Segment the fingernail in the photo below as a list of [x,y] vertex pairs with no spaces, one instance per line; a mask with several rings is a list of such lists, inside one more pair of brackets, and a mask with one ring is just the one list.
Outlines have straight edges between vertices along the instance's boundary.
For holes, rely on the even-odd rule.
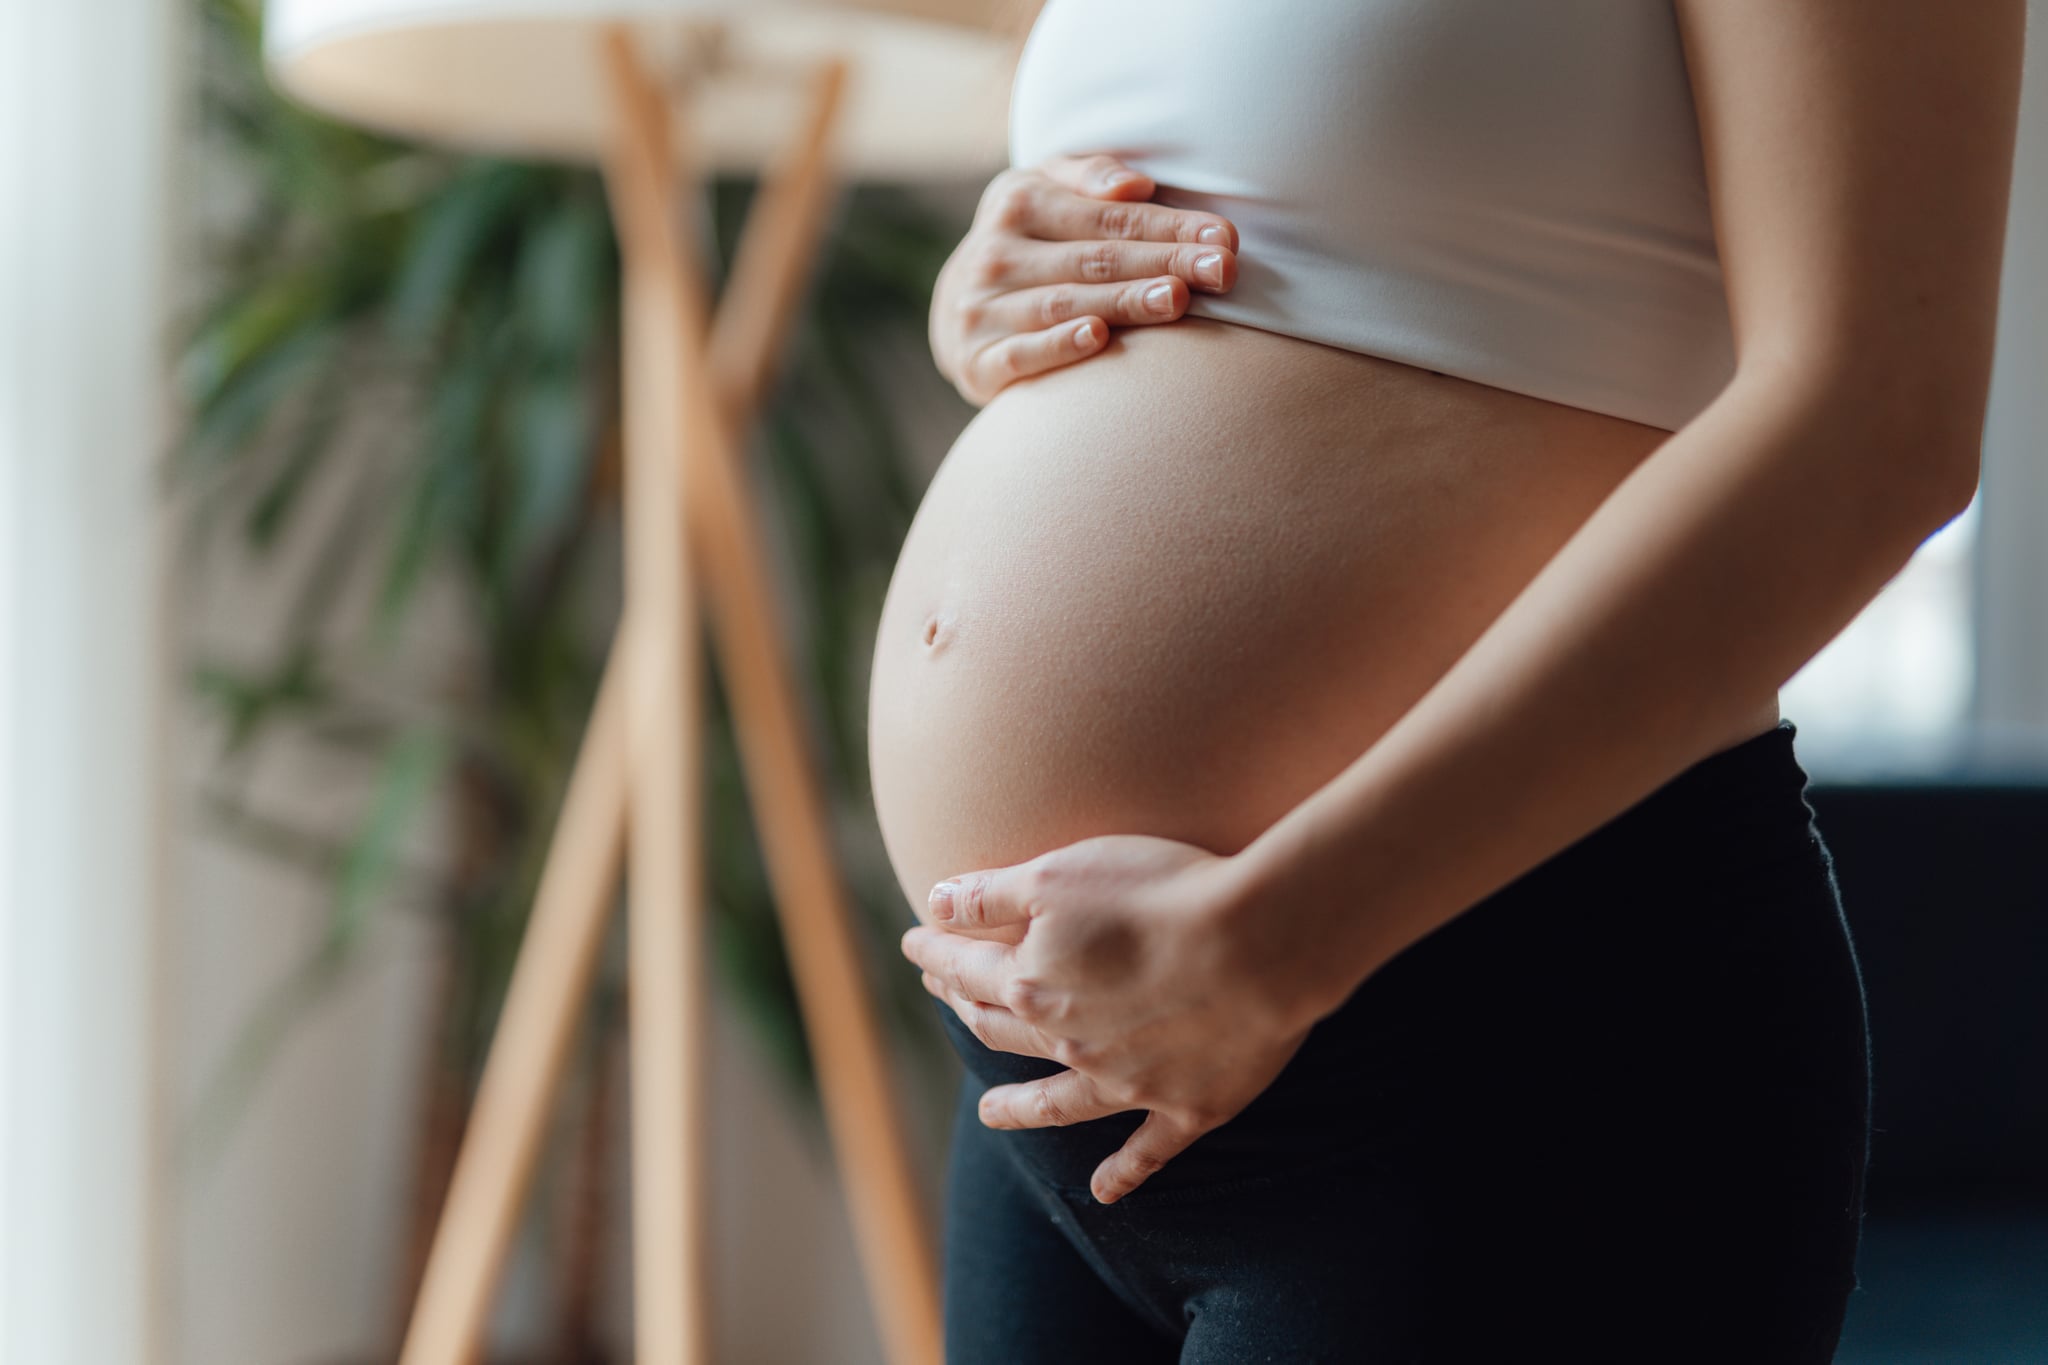
[[958,888],[958,883],[951,880],[940,881],[933,887],[928,900],[928,906],[934,918],[943,921],[950,921],[954,915],[954,896]]
[[1130,170],[1121,170],[1109,173],[1105,178],[1104,183],[1106,189],[1115,189],[1139,180],[1140,176]]
[[1092,321],[1084,321],[1076,326],[1073,335],[1074,344],[1081,348],[1091,348],[1096,342],[1097,338]]
[[1161,315],[1171,314],[1173,307],[1173,291],[1170,284],[1162,282],[1147,289],[1143,295],[1143,301],[1149,312]]
[[1202,282],[1218,288],[1223,286],[1222,255],[1214,251],[1197,256],[1194,263],[1195,273]]
[[1229,242],[1229,235],[1227,230],[1219,224],[1208,224],[1199,230],[1197,236],[1198,243],[1209,245],[1227,246]]

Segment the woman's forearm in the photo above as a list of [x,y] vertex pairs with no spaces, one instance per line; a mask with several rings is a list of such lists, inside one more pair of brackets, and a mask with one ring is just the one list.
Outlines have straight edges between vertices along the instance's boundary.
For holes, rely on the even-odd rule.
[[1746,374],[1634,470],[1456,664],[1370,749],[1241,852],[1244,916],[1279,922],[1241,927],[1294,939],[1283,1008],[1312,1020],[1336,1008],[1354,987],[1411,944],[1631,806],[1693,763],[1736,739],[1744,716],[1837,633],[1905,563],[1919,543],[1966,506],[1976,481],[1978,422],[1920,400],[1887,375],[1863,373],[1804,379]]

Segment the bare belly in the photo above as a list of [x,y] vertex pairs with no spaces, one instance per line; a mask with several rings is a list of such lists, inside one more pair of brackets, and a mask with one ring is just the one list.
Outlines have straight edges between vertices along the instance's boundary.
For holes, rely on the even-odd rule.
[[[978,413],[942,463],[911,526],[883,606],[871,677],[868,741],[876,811],[896,876],[918,914],[930,885],[951,873],[1010,864],[1095,834],[1145,832],[1233,853],[1349,764],[1444,673],[1630,469],[1667,437],[1652,428],[1313,343],[1196,317],[1118,333],[1100,356],[1008,388]],[[1753,734],[1775,723],[1776,696],[1758,696]]]

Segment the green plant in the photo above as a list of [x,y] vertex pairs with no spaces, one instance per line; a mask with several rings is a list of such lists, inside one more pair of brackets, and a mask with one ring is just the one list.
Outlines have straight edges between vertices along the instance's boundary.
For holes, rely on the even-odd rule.
[[[261,74],[259,17],[253,0],[201,0],[203,155],[230,168],[235,206],[206,236],[205,296],[184,331],[179,374],[191,421],[166,470],[190,512],[188,551],[238,554],[263,571],[301,562],[287,631],[265,658],[200,660],[192,681],[226,735],[205,798],[226,829],[327,879],[330,908],[319,944],[249,1023],[201,1113],[216,1133],[290,1022],[351,964],[373,916],[396,904],[433,914],[448,947],[434,1073],[461,1101],[428,1104],[458,1122],[482,1060],[616,612],[617,259],[600,180],[589,170],[521,164],[420,149],[326,121],[276,96]],[[904,195],[861,188],[846,195],[759,434],[761,483],[789,550],[793,615],[830,793],[846,827],[870,827],[863,733],[866,654],[889,571],[919,494],[876,378],[874,340],[892,333],[921,339],[932,279],[959,231]],[[717,962],[799,1096],[814,1094],[783,951],[749,821],[725,702],[714,685],[708,731],[709,873]],[[294,826],[250,798],[250,759],[286,731],[363,757],[377,768],[371,795],[343,840]],[[453,588],[462,625],[447,670],[425,691],[406,692],[391,675],[392,647],[429,586]],[[893,938],[901,894],[872,859],[850,859],[856,898],[878,934]],[[751,185],[720,181],[708,203],[714,280],[727,263]],[[408,834],[430,810],[447,813],[452,845],[434,867],[409,866]],[[923,1043],[925,1000],[908,973],[888,973],[890,1011]],[[615,1020],[617,981],[607,979],[593,1017]],[[431,1189],[438,1157],[422,1157],[420,1180]],[[367,582],[370,611],[348,611]]]

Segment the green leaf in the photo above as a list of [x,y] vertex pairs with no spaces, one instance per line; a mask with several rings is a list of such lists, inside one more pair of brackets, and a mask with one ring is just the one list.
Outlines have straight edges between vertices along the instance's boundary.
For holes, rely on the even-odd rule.
[[512,487],[505,532],[507,568],[519,574],[545,545],[555,539],[575,516],[587,478],[593,420],[581,375],[564,371],[539,377],[512,403]]
[[316,711],[332,695],[317,652],[310,642],[302,641],[267,672],[253,673],[218,664],[203,664],[194,670],[192,681],[195,691],[220,709],[227,726],[222,755],[226,759],[244,752],[265,725],[287,713]]
[[493,395],[491,356],[478,346],[458,353],[433,396],[427,414],[422,455],[403,506],[378,597],[376,629],[387,641],[406,611],[436,551],[461,547],[459,537],[453,547],[441,538],[466,526],[464,493],[479,483],[478,456],[484,446],[484,424]]
[[403,345],[419,347],[448,324],[463,288],[518,195],[529,172],[525,168],[501,162],[479,161],[471,163],[427,206],[416,228],[409,234],[390,294],[388,320],[393,337]]
[[567,196],[526,234],[518,260],[514,303],[530,346],[547,359],[574,359],[591,344],[612,313],[608,275],[612,268],[612,233],[601,201],[587,189]]
[[189,404],[201,411],[217,403],[226,387],[256,361],[310,328],[324,328],[332,281],[322,269],[302,268],[268,275],[227,300],[213,316],[207,319],[181,354],[178,367],[180,385]]
[[197,410],[195,422],[180,450],[181,461],[191,467],[217,466],[243,453],[277,410],[335,359],[339,340],[337,331],[319,324],[283,336],[238,366]]

